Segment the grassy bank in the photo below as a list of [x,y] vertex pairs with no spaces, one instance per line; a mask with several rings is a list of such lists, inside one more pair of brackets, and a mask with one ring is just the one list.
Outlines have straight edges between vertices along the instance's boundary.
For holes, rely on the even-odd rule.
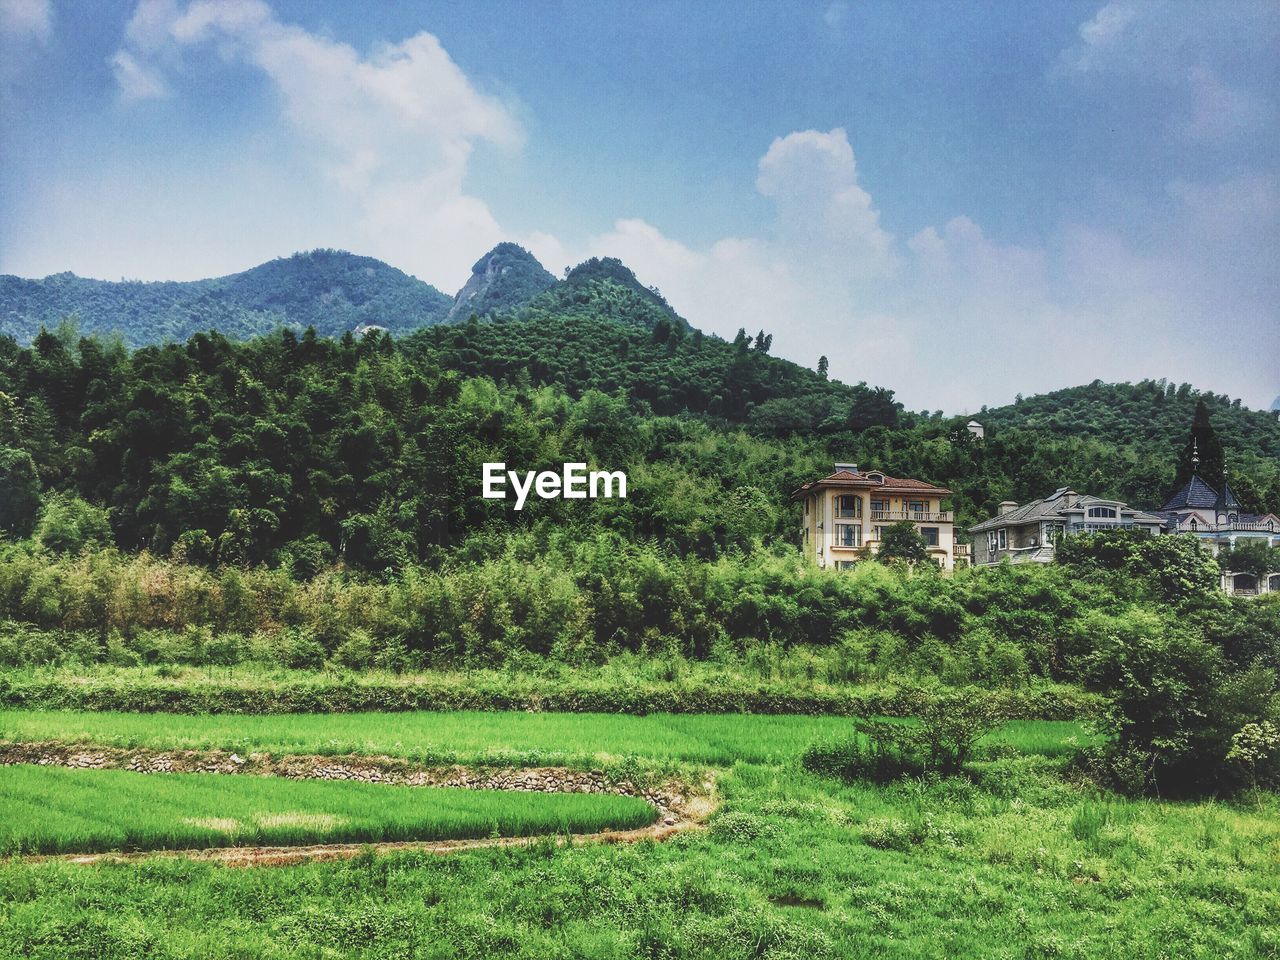
[[[260,669],[244,666],[225,668],[65,668],[0,670],[0,707],[27,709],[109,710],[147,712],[258,714],[489,710],[524,710],[583,713],[800,714],[823,716],[912,715],[932,687],[906,681],[891,683],[833,683],[815,679],[795,664],[777,671],[685,662],[629,673],[625,663],[588,667],[553,666],[542,661],[528,668],[448,670],[400,674],[382,671]],[[1067,721],[1095,711],[1100,698],[1068,685],[1040,684],[1004,691],[975,690],[975,696],[996,697],[1009,704],[1015,717]]]
[[7,853],[46,853],[199,848],[236,845],[429,840],[592,831],[613,827],[638,827],[653,821],[654,808],[637,798],[589,794],[551,794],[390,786],[386,785],[189,774],[143,774],[113,770],[75,770],[19,765],[4,768],[0,781],[0,851]]
[[[252,716],[206,715],[163,716],[131,713],[0,710],[0,739],[18,741],[57,741],[159,750],[214,749],[281,754],[381,754],[432,763],[507,761],[521,763],[585,763],[614,761],[626,757],[726,766],[735,762],[784,763],[794,761],[812,742],[850,736],[850,721],[837,717],[722,715],[629,715],[504,712],[313,714]],[[985,742],[1009,746],[1022,753],[1061,756],[1092,740],[1082,725],[1069,721],[1015,721],[995,733]]]

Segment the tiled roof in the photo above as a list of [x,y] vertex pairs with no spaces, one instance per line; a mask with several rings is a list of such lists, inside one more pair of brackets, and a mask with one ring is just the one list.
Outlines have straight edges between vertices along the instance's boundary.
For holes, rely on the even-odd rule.
[[[976,533],[1008,526],[1021,526],[1048,520],[1062,519],[1068,511],[1076,512],[1096,503],[1112,504],[1117,501],[1106,500],[1090,495],[1073,494],[1069,507],[1063,498],[1071,492],[1068,488],[1060,488],[1048,497],[1030,502],[969,528],[969,532]],[[1123,514],[1131,515],[1134,522],[1157,524],[1165,523],[1165,517],[1131,508],[1121,503],[1120,509]]]
[[[859,488],[928,494],[941,497],[950,495],[951,490],[924,481],[908,478],[895,478],[876,470],[853,472],[843,468],[817,480],[804,484],[794,492],[793,496],[811,489],[824,486],[840,487],[845,486]],[[882,481],[870,478],[869,473],[884,477]]]
[[1219,494],[1209,484],[1197,475],[1193,474],[1186,484],[1172,495],[1160,509],[1166,511],[1189,509],[1213,509],[1218,502]]

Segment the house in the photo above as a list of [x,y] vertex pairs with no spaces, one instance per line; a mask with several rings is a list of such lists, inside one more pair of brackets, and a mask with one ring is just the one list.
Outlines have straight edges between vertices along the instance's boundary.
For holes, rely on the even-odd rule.
[[911,521],[926,543],[929,554],[944,570],[954,569],[957,552],[954,537],[952,511],[942,509],[942,502],[952,491],[924,481],[892,477],[879,470],[860,471],[856,464],[836,463],[832,474],[802,485],[791,496],[803,503],[802,549],[805,555],[821,567],[846,568],[877,554],[885,527],[904,520]]
[[1063,486],[1045,498],[1020,505],[1012,501],[999,503],[997,516],[969,528],[972,539],[973,565],[994,565],[1007,558],[1013,563],[1053,561],[1056,542],[1060,536],[1069,533],[1094,533],[1123,528],[1137,528],[1158,536],[1163,531],[1166,521],[1162,516],[1137,510],[1122,502],[1078,493]]
[[983,424],[975,419],[970,419],[966,425],[968,432],[977,440],[983,440],[985,437],[985,428]]
[[[1165,520],[1165,532],[1173,534],[1181,533],[1197,536],[1215,556],[1244,542],[1255,541],[1280,548],[1280,517],[1273,513],[1253,514],[1244,512],[1226,480],[1218,490],[1194,472],[1189,480],[1172,494],[1157,513]],[[1280,571],[1274,571],[1263,577],[1251,572],[1224,570],[1222,583],[1223,589],[1236,595],[1251,595],[1270,592],[1280,592]]]

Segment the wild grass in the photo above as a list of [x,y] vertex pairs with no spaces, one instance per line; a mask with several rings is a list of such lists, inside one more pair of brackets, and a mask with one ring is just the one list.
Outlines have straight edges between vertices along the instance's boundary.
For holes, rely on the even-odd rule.
[[791,960],[1054,958],[1249,960],[1280,955],[1280,803],[1267,795],[1239,805],[1124,800],[1079,787],[1058,777],[1055,760],[1028,756],[978,764],[975,778],[850,786],[806,774],[792,765],[737,764],[719,780],[724,804],[708,830],[659,844],[552,847],[550,843],[440,857],[409,853],[279,869],[235,870],[204,863],[162,860],[88,869],[61,864],[0,863],[0,957],[307,958],[328,956],[458,958],[681,958]]
[[[426,762],[480,762],[563,763],[576,766],[606,763],[628,757],[727,766],[736,762],[783,763],[796,759],[813,741],[851,736],[852,724],[845,718],[798,716],[659,714],[644,716],[480,711],[236,716],[0,710],[0,740],[69,742],[152,749],[220,749],[249,752],[335,755],[353,753],[390,755]],[[1081,723],[1064,721],[1016,721],[995,732],[986,742],[1024,752],[1059,757],[1092,739]]]
[[591,794],[553,794],[409,787],[374,784],[192,774],[144,774],[114,770],[80,770],[18,765],[0,771],[0,852],[14,854],[178,849],[240,845],[291,845],[322,842],[363,842],[458,839],[492,836],[524,836],[638,827],[654,821],[654,808],[638,798]]

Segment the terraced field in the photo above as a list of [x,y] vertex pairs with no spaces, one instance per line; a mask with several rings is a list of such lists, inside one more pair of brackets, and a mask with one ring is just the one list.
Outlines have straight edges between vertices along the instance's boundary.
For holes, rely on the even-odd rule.
[[[587,764],[627,757],[727,766],[736,762],[781,763],[795,760],[812,742],[849,736],[852,724],[845,718],[800,716],[657,714],[647,716],[479,711],[339,714],[194,715],[0,710],[0,740],[76,742],[155,749],[209,749],[298,754],[378,754],[430,762],[468,762],[503,761]],[[991,736],[987,743],[1004,744],[1024,754],[1062,756],[1094,740],[1082,724],[1068,721],[1013,721]]]
[[638,798],[605,794],[553,794],[290,780],[281,778],[192,774],[143,774],[117,770],[83,770],[17,765],[0,768],[0,853],[15,854],[178,849],[231,846],[436,840],[592,832],[610,828],[638,828],[654,821],[656,810]]

